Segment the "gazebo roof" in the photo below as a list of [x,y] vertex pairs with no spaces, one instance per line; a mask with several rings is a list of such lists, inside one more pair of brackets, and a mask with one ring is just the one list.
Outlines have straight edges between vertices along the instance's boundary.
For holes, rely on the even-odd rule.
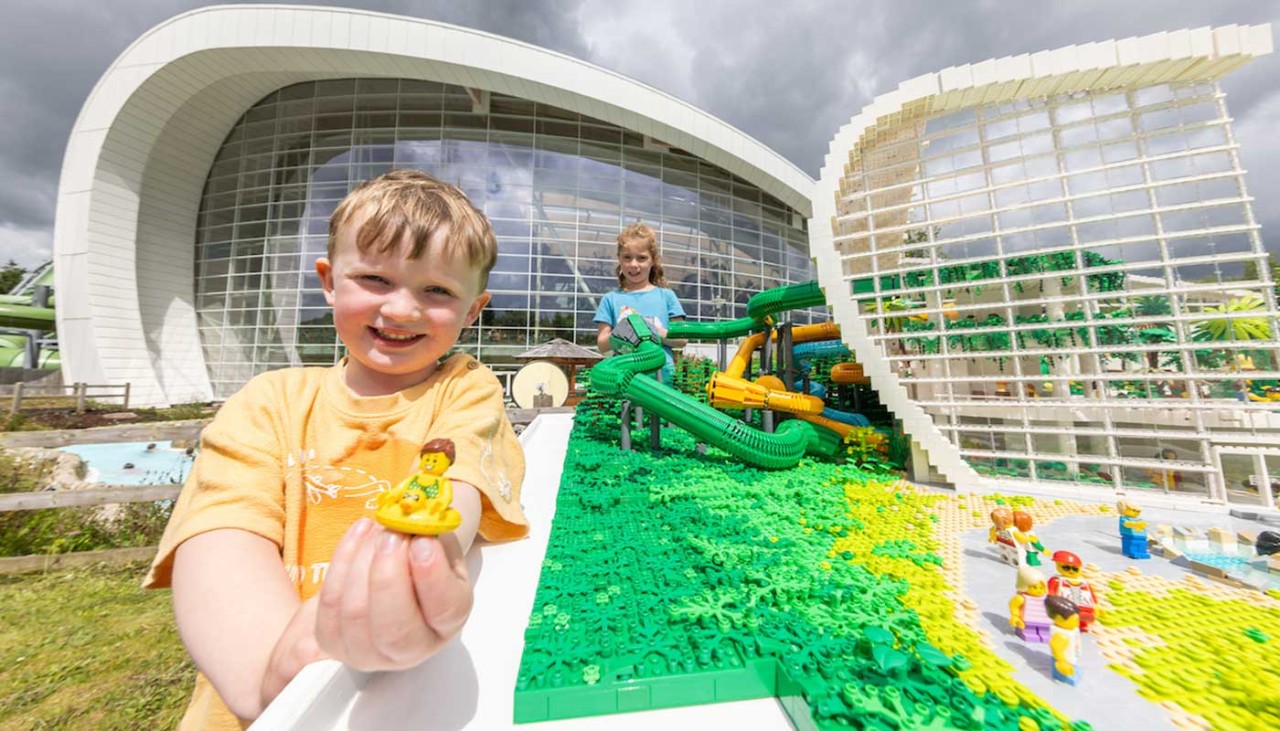
[[524,360],[546,360],[568,364],[588,364],[604,359],[603,355],[561,338],[555,338],[543,344],[515,356],[514,358]]

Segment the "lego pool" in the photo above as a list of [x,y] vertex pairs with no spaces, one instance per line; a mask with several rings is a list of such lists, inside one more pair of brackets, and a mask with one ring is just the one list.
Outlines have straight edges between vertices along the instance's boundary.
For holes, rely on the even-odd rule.
[[1244,552],[1240,553],[1220,552],[1203,548],[1185,551],[1184,555],[1193,561],[1223,570],[1232,578],[1260,589],[1280,589],[1280,575],[1269,571],[1263,563],[1260,568],[1256,563],[1259,559],[1252,557]]
[[151,442],[137,442],[71,445],[59,448],[63,451],[75,454],[85,462],[88,469],[86,476],[87,481],[108,484],[131,485],[162,484],[177,484],[184,481],[194,459],[184,449],[173,448],[170,441]]

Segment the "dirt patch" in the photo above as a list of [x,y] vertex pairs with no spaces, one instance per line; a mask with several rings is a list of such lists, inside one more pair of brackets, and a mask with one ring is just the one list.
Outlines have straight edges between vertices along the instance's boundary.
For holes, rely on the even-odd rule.
[[127,424],[162,422],[178,420],[211,418],[217,411],[217,404],[185,404],[166,409],[139,408],[126,412],[101,409],[88,409],[79,415],[70,409],[60,408],[23,410],[18,414],[10,416],[6,422],[0,418],[0,431],[34,431],[80,429]]
[[87,411],[81,414],[55,409],[23,411],[21,415],[23,422],[22,429],[29,429],[33,427],[52,430],[88,428],[121,423],[121,421],[107,418],[112,412],[98,411]]

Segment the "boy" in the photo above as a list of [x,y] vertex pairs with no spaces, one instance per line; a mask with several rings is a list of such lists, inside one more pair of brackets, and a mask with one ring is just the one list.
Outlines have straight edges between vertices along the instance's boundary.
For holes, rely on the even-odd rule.
[[[330,220],[328,255],[315,265],[348,357],[335,367],[276,370],[254,378],[224,406],[202,435],[202,450],[177,504],[144,587],[172,586],[178,631],[201,674],[181,728],[240,728],[258,714],[307,663],[330,656],[364,671],[416,667],[458,633],[470,609],[472,593],[463,558],[477,530],[490,541],[520,538],[529,530],[518,499],[525,460],[503,408],[501,387],[490,371],[466,355],[438,362],[490,299],[484,288],[496,258],[496,241],[487,220],[458,189],[416,171],[393,171],[358,187],[338,206]],[[444,537],[410,537],[382,528],[370,519],[379,495],[411,474],[425,441],[446,437],[456,445],[457,462],[448,469],[462,526]]]

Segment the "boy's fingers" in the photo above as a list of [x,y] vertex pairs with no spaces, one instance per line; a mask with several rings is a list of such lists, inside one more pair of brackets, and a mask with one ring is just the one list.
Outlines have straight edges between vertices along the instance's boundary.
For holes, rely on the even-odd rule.
[[377,546],[370,569],[369,582],[369,628],[374,650],[383,657],[382,669],[402,669],[415,666],[426,657],[433,643],[432,634],[422,619],[409,570],[408,538],[402,534],[390,531],[377,538]]
[[373,522],[364,517],[350,527],[337,546],[330,560],[319,595],[316,624],[316,636],[322,648],[328,653],[336,657],[346,656],[342,641],[341,610],[346,581],[352,564],[362,544],[362,538],[372,530]]
[[473,598],[472,589],[461,550],[454,536],[444,536],[438,539],[420,537],[413,540],[410,547],[410,565],[418,601],[424,620],[442,644],[452,638],[462,626],[471,610]]
[[369,594],[370,582],[369,574],[377,546],[388,531],[377,527],[361,537],[358,549],[351,563],[341,589],[340,606],[337,619],[339,623],[338,631],[341,638],[344,654],[338,658],[360,670],[377,669],[377,659],[369,627],[371,598]]

